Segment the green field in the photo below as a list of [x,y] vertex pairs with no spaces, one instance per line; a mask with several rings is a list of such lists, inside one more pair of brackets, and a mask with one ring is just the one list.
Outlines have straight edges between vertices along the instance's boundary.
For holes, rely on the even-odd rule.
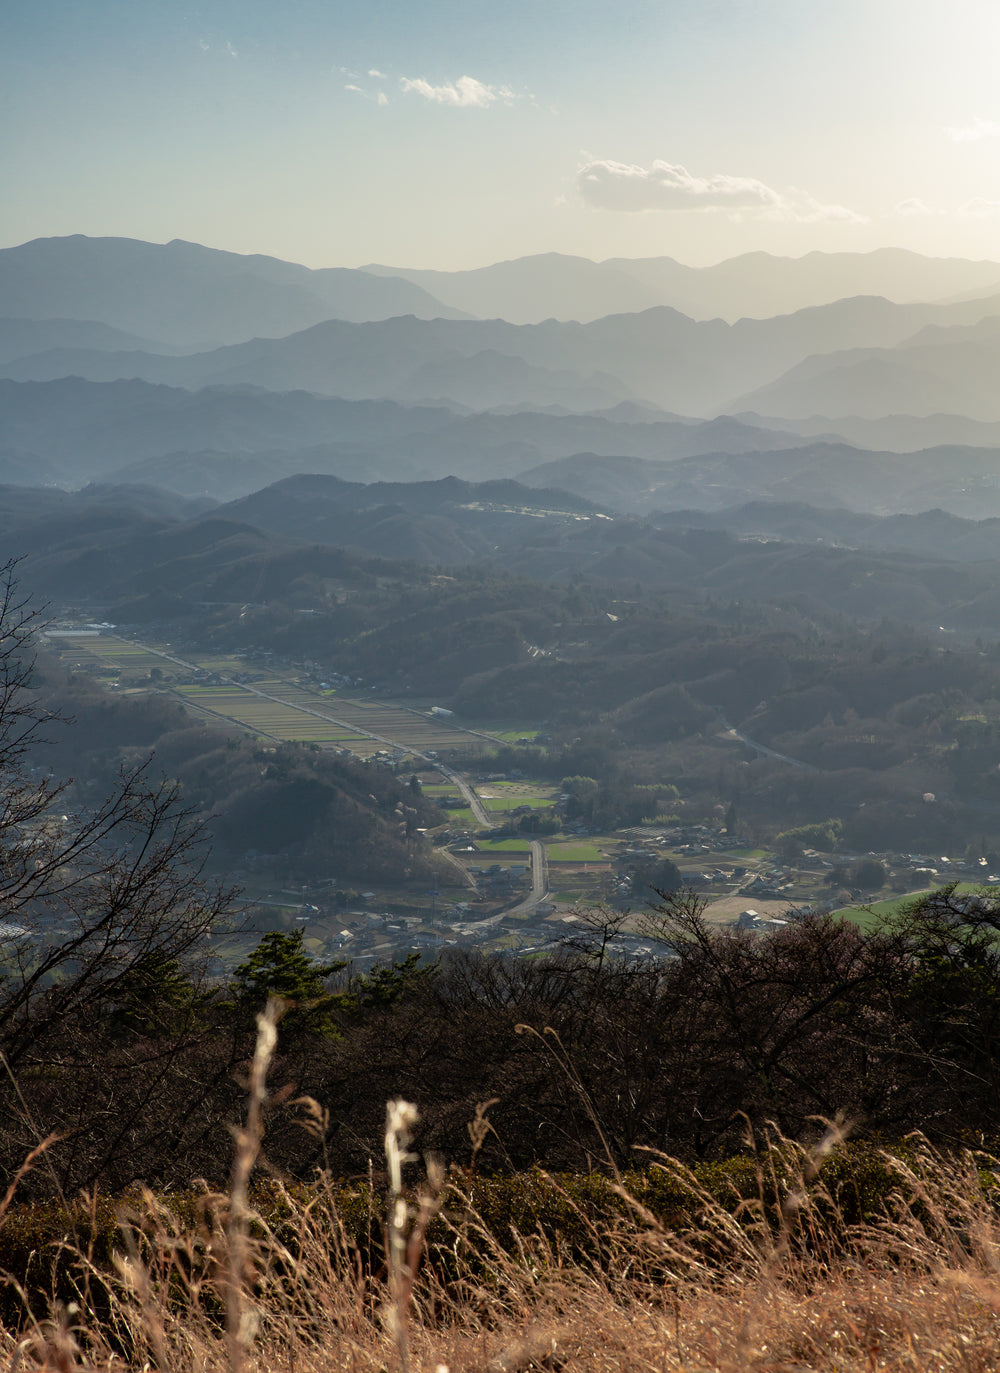
[[[907,903],[919,897],[928,895],[931,891],[939,889],[942,884],[935,888],[923,889],[873,903],[866,907],[848,906],[832,912],[833,917],[849,921],[867,930],[876,929],[886,918],[895,914]],[[973,883],[959,883],[955,889],[959,894],[981,891],[980,885]]]
[[483,805],[489,811],[501,811],[512,810],[522,806],[537,808],[549,807],[552,803],[549,796],[515,795],[507,795],[496,797],[482,797]]
[[482,854],[495,853],[519,853],[530,854],[530,843],[527,839],[511,838],[498,840],[476,840],[477,848]]

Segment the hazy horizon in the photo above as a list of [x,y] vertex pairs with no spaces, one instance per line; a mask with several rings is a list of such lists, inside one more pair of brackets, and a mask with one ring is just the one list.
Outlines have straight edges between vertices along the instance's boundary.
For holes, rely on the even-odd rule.
[[694,0],[511,4],[504,9],[437,0],[416,7],[380,0],[351,13],[317,0],[293,0],[279,12],[262,0],[207,0],[195,10],[151,0],[42,1],[3,20],[2,72],[7,136],[0,157],[7,197],[0,213],[0,246],[75,233],[165,242],[174,238],[318,266],[381,264],[453,271],[550,251],[601,260],[662,256],[699,267],[758,250],[786,257],[897,246],[933,256],[995,257],[1000,207],[1000,104],[993,66],[1000,39],[1000,11],[986,0],[852,0],[821,10],[788,0]]
[[[851,252],[867,256],[889,252],[912,252],[929,259],[955,258],[972,262],[1000,263],[1000,241],[994,254],[975,259],[965,254],[925,253],[896,244],[887,244],[868,249],[830,249],[808,248],[798,253],[782,253],[761,249],[748,249],[702,262],[693,262],[672,254],[658,254],[654,256],[670,258],[683,267],[702,269],[716,267],[743,257],[761,256],[798,262],[812,256],[831,256],[839,252]],[[32,242],[75,237],[143,242],[162,247],[175,243],[182,243],[215,251],[249,257],[267,257],[316,270],[344,267],[350,264],[332,261],[305,263],[300,260],[252,249],[235,249],[220,243],[200,242],[176,236],[154,240],[137,240],[131,235],[120,234],[90,235],[75,232],[63,235],[38,235],[18,243],[0,244],[0,249],[22,247]],[[605,263],[649,260],[655,255],[621,254],[600,258],[552,249],[471,263],[451,269],[436,267],[424,262],[397,261],[392,263],[374,261],[350,265],[362,269],[377,267],[383,269],[394,267],[410,272],[433,271],[470,271],[536,257],[562,256],[601,265]]]

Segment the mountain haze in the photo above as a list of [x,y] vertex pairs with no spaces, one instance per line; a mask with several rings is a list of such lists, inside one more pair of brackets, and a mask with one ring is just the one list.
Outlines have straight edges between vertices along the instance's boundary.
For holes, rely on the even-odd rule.
[[795,435],[727,419],[702,424],[672,416],[656,422],[628,422],[606,417],[530,413],[459,415],[450,410],[377,401],[347,401],[300,392],[273,393],[246,387],[207,388],[197,392],[136,381],[94,383],[71,377],[43,383],[0,381],[0,454],[8,453],[17,473],[6,480],[36,479],[78,486],[97,477],[156,484],[186,494],[232,498],[296,472],[322,472],[362,481],[509,476],[548,460],[584,451],[665,458],[715,451],[723,444],[734,451],[797,445]]
[[925,415],[952,413],[985,423],[1000,423],[1000,394],[996,388],[1000,371],[1000,319],[988,317],[973,325],[921,330],[917,335],[891,348],[845,350],[806,359],[772,384],[737,399],[733,407],[775,413],[792,419],[817,415],[854,415],[871,419],[894,414]]
[[949,305],[896,304],[877,297],[857,297],[768,319],[695,321],[668,307],[610,316],[584,324],[551,320],[539,325],[514,325],[501,320],[420,320],[412,316],[363,323],[329,320],[283,338],[263,338],[176,358],[133,350],[127,353],[60,349],[5,363],[0,371],[10,379],[43,381],[69,375],[100,381],[136,378],[177,387],[250,385],[276,391],[302,390],[349,399],[392,399],[403,402],[445,403],[481,410],[504,405],[598,411],[630,398],[682,414],[710,416],[725,408],[765,408],[770,395],[756,392],[800,364],[822,368],[815,358],[853,348],[883,349],[902,344],[931,325],[979,325],[985,316],[1000,316],[1000,297]]
[[787,313],[856,295],[877,295],[896,302],[927,302],[956,296],[993,294],[1000,289],[1000,262],[928,257],[902,249],[887,248],[864,254],[811,252],[800,258],[779,257],[763,252],[748,253],[704,268],[689,267],[666,256],[642,259],[614,258],[600,262],[554,253],[526,257],[467,271],[435,271],[370,265],[362,269],[375,275],[403,277],[455,307],[481,317],[501,317],[515,323],[537,323],[549,318],[586,322],[607,315],[667,305],[699,321],[719,317],[732,322],[743,316],[763,317]]
[[457,315],[413,283],[395,279],[380,280],[357,270],[333,268],[316,271],[269,257],[225,252],[176,239],[164,245],[123,238],[72,237],[39,239],[0,251],[0,315],[39,320],[63,318],[101,321],[118,329],[174,345],[197,348],[230,343],[262,335],[283,335],[332,317],[356,320],[379,319],[409,313],[425,317]]

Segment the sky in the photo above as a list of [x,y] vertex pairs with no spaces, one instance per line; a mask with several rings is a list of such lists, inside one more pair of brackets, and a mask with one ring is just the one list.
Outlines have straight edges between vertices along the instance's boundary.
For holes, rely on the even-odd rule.
[[317,267],[382,264],[455,269],[551,250],[593,258],[668,256],[698,266],[757,249],[784,255],[899,246],[934,255],[1000,259],[1000,0],[327,0],[9,0],[0,17],[0,246],[63,234],[116,235],[160,242],[181,238],[232,251],[265,253]]

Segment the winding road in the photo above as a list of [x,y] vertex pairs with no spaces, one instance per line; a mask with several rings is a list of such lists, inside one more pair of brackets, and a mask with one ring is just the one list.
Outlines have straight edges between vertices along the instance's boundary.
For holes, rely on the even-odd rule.
[[717,710],[718,717],[724,727],[719,736],[736,742],[740,742],[754,751],[761,755],[773,758],[797,769],[812,773],[818,773],[824,771],[815,766],[776,751],[750,738],[731,725],[721,711]]

